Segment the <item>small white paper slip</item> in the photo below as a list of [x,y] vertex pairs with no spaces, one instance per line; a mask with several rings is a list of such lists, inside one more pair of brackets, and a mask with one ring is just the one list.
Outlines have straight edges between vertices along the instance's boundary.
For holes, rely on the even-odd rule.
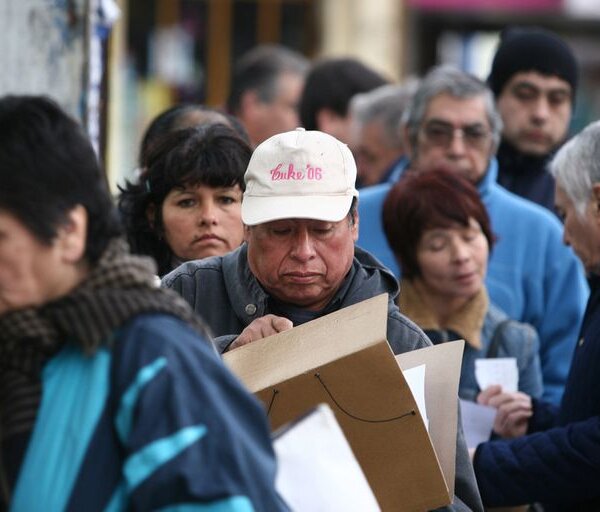
[[425,397],[425,377],[426,365],[423,364],[403,371],[404,377],[412,393],[427,430],[428,430],[429,421],[427,415]]
[[516,392],[518,389],[518,371],[516,358],[487,358],[475,360],[475,376],[480,389],[483,390],[492,385],[501,385],[503,392]]
[[327,404],[321,404],[306,415],[277,431],[273,442],[278,464],[278,470],[276,478],[276,489],[293,511],[320,512],[329,512],[333,510],[379,512],[380,508],[363,472],[354,455],[333,413]]
[[492,432],[495,418],[497,411],[495,408],[460,399],[462,424],[466,443],[468,448],[475,448],[481,443],[489,440]]

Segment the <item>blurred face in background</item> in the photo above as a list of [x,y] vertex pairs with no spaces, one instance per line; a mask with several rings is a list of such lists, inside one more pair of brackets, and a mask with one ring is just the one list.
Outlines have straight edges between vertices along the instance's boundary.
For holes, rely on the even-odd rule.
[[507,82],[497,100],[497,107],[503,122],[503,138],[522,153],[534,156],[545,156],[561,144],[566,137],[572,111],[572,91],[569,83],[556,76],[547,76],[534,71],[517,73]]
[[478,183],[484,175],[493,151],[493,144],[491,128],[486,112],[484,96],[477,96],[466,98],[459,98],[443,93],[435,97],[429,102],[418,133],[417,147],[411,149],[411,166],[421,173],[440,169],[458,173],[474,184]]
[[247,130],[252,143],[255,146],[272,136],[276,134],[292,130],[300,125],[298,110],[298,106],[304,83],[304,76],[295,73],[285,72],[278,76],[275,94],[271,101],[264,101],[259,98],[256,92],[250,90],[242,102],[243,108],[239,116]]
[[241,213],[242,190],[239,186],[216,188],[204,185],[188,185],[172,189],[166,197],[162,205],[162,212],[163,235],[175,257],[181,261],[186,261],[224,254],[235,249],[242,243],[244,234]]
[[402,148],[395,146],[389,144],[385,129],[382,123],[378,121],[372,121],[361,125],[356,121],[352,121],[351,130],[351,141],[350,145],[356,161],[358,177],[361,186],[370,186],[379,183],[386,173],[391,167],[403,154]]
[[456,223],[449,227],[430,228],[424,231],[417,248],[417,261],[421,273],[419,279],[430,294],[447,299],[450,304],[469,300],[481,290],[486,273],[489,248],[487,240],[479,224],[474,218],[470,218],[468,227]]

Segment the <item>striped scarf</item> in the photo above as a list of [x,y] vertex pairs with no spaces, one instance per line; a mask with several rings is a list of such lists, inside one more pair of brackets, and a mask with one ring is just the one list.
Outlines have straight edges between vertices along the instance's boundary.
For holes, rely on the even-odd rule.
[[[0,440],[2,444],[10,441],[11,436],[32,431],[41,397],[41,373],[45,363],[64,346],[65,342],[77,344],[87,353],[92,354],[101,346],[110,343],[112,332],[138,313],[153,312],[171,314],[187,322],[208,340],[208,331],[186,302],[175,292],[158,288],[155,284],[155,265],[149,258],[130,255],[125,240],[113,239],[83,282],[69,294],[39,308],[19,310],[0,316]],[[0,496],[7,493],[5,478],[1,478]],[[0,478],[5,474],[0,459]]]

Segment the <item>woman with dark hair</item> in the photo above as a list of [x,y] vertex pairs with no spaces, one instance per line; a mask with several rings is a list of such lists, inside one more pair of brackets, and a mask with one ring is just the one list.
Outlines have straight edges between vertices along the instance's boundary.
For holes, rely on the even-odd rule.
[[52,101],[42,97],[10,96],[0,99],[0,510],[171,510],[189,508],[235,511],[287,509],[274,490],[275,462],[264,412],[257,402],[227,370],[208,339],[203,325],[178,294],[154,286],[155,266],[150,259],[130,255],[96,155],[82,128]]
[[238,119],[234,116],[206,106],[201,104],[183,103],[171,107],[154,117],[144,132],[140,145],[139,160],[140,167],[144,168],[147,155],[162,138],[175,131],[202,125],[220,123],[229,127],[245,142],[250,144],[249,138],[245,129]]
[[484,284],[489,253],[494,241],[488,215],[475,187],[458,174],[441,171],[407,175],[392,188],[385,201],[383,213],[384,227],[388,241],[402,269],[402,282],[399,304],[401,311],[421,327],[435,344],[459,338],[466,341],[458,394],[464,399],[475,400],[480,391],[475,378],[475,359],[489,357],[516,357],[519,374],[519,395],[527,414],[531,413],[531,397],[541,397],[542,385],[537,334],[531,326],[510,320],[502,311],[490,303]]
[[251,155],[251,148],[237,136],[235,132],[223,124],[210,124],[175,131],[165,136],[143,156],[145,165],[137,183],[128,182],[120,190],[119,207],[125,224],[129,242],[134,253],[152,256],[157,261],[159,276],[163,275],[185,261],[224,254],[238,247],[243,242],[243,225],[241,219],[241,203],[244,186],[244,174]]

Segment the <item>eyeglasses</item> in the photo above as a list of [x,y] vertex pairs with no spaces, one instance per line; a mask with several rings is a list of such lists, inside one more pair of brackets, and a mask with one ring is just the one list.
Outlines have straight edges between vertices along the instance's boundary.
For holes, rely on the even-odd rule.
[[439,146],[447,147],[452,143],[457,132],[459,132],[465,144],[471,147],[480,149],[484,147],[489,139],[491,134],[490,130],[484,126],[479,124],[468,125],[461,127],[456,127],[448,123],[437,121],[432,121],[423,126],[423,132],[429,143]]

